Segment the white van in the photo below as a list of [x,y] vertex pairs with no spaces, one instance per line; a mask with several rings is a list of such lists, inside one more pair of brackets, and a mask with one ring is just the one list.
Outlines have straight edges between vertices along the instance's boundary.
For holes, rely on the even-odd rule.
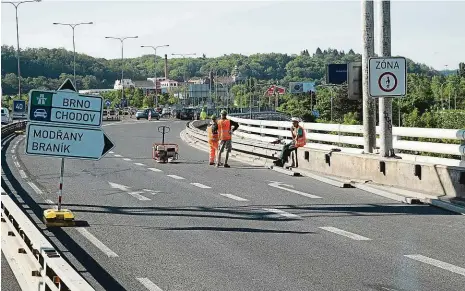
[[9,111],[8,109],[3,107],[2,109],[1,107],[1,124],[9,124],[11,121]]

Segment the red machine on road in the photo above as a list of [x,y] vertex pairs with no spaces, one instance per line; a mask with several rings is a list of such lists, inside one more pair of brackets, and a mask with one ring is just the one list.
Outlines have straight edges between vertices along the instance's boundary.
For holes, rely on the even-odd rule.
[[166,126],[159,126],[158,128],[158,132],[162,133],[162,143],[153,143],[152,150],[152,158],[156,161],[160,163],[161,162],[162,163],[171,162],[178,159],[178,148],[179,148],[177,144],[165,144],[165,134],[169,132],[170,128]]

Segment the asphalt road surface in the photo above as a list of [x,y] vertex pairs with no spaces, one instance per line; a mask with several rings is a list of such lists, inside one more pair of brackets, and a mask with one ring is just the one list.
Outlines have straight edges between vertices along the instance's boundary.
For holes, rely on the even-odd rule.
[[[78,227],[44,230],[65,256],[97,290],[223,290],[396,290],[400,291],[435,290],[465,290],[465,217],[427,205],[406,205],[356,189],[342,189],[305,177],[291,177],[257,166],[252,166],[231,160],[229,169],[209,166],[207,153],[189,146],[180,139],[180,133],[187,123],[182,121],[134,121],[106,123],[104,129],[117,146],[99,162],[66,159],[64,185],[64,207],[72,210],[83,226]],[[10,143],[4,162],[9,166],[5,184],[35,221],[43,228],[38,216],[57,200],[60,159],[29,156],[24,155],[24,141],[20,136]],[[180,161],[172,164],[158,164],[151,159],[152,143],[162,141],[156,128],[161,125],[171,126],[165,141],[180,144]]]

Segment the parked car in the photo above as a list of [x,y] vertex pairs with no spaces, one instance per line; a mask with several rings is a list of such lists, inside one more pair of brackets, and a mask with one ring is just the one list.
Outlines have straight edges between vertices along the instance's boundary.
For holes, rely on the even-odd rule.
[[10,116],[9,111],[8,109],[3,107],[2,109],[1,107],[1,124],[8,124],[12,121],[11,120]]
[[199,119],[200,117],[200,112],[194,108],[184,108],[179,111],[178,114],[177,118],[183,120],[188,120]]
[[137,111],[136,114],[136,119],[138,120],[142,118],[143,119],[148,119],[148,114],[150,109],[151,114],[151,118],[154,119],[159,120],[160,118],[160,117],[159,113],[155,111],[155,110],[151,108],[146,108],[148,109],[142,109]]

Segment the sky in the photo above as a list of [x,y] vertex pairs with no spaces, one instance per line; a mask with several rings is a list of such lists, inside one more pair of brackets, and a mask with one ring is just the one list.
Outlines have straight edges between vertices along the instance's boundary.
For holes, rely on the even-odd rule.
[[[157,55],[195,53],[199,56],[216,57],[224,54],[237,53],[246,55],[271,52],[297,54],[305,48],[312,54],[318,47],[324,49],[329,47],[347,51],[352,48],[358,53],[362,53],[362,26],[361,1],[170,1],[92,1],[44,0],[39,3],[23,3],[18,8],[20,41],[21,48],[31,47],[62,48],[72,50],[72,29],[67,26],[56,26],[52,22],[73,23],[94,21],[94,25],[82,25],[75,28],[76,51],[96,57],[112,59],[121,57],[121,43],[117,40],[104,38],[107,36],[121,37],[138,35],[138,39],[128,39],[124,41],[124,57],[134,57],[154,53],[152,49],[139,47],[143,45],[160,45],[169,44],[170,47],[157,49]],[[465,34],[464,29],[465,1],[408,1],[392,0],[391,5],[392,55],[400,55],[439,69],[458,69],[458,62],[465,62]],[[10,4],[1,4],[1,45],[16,45],[15,8]],[[375,4],[375,52],[378,46],[377,27],[379,7]]]

